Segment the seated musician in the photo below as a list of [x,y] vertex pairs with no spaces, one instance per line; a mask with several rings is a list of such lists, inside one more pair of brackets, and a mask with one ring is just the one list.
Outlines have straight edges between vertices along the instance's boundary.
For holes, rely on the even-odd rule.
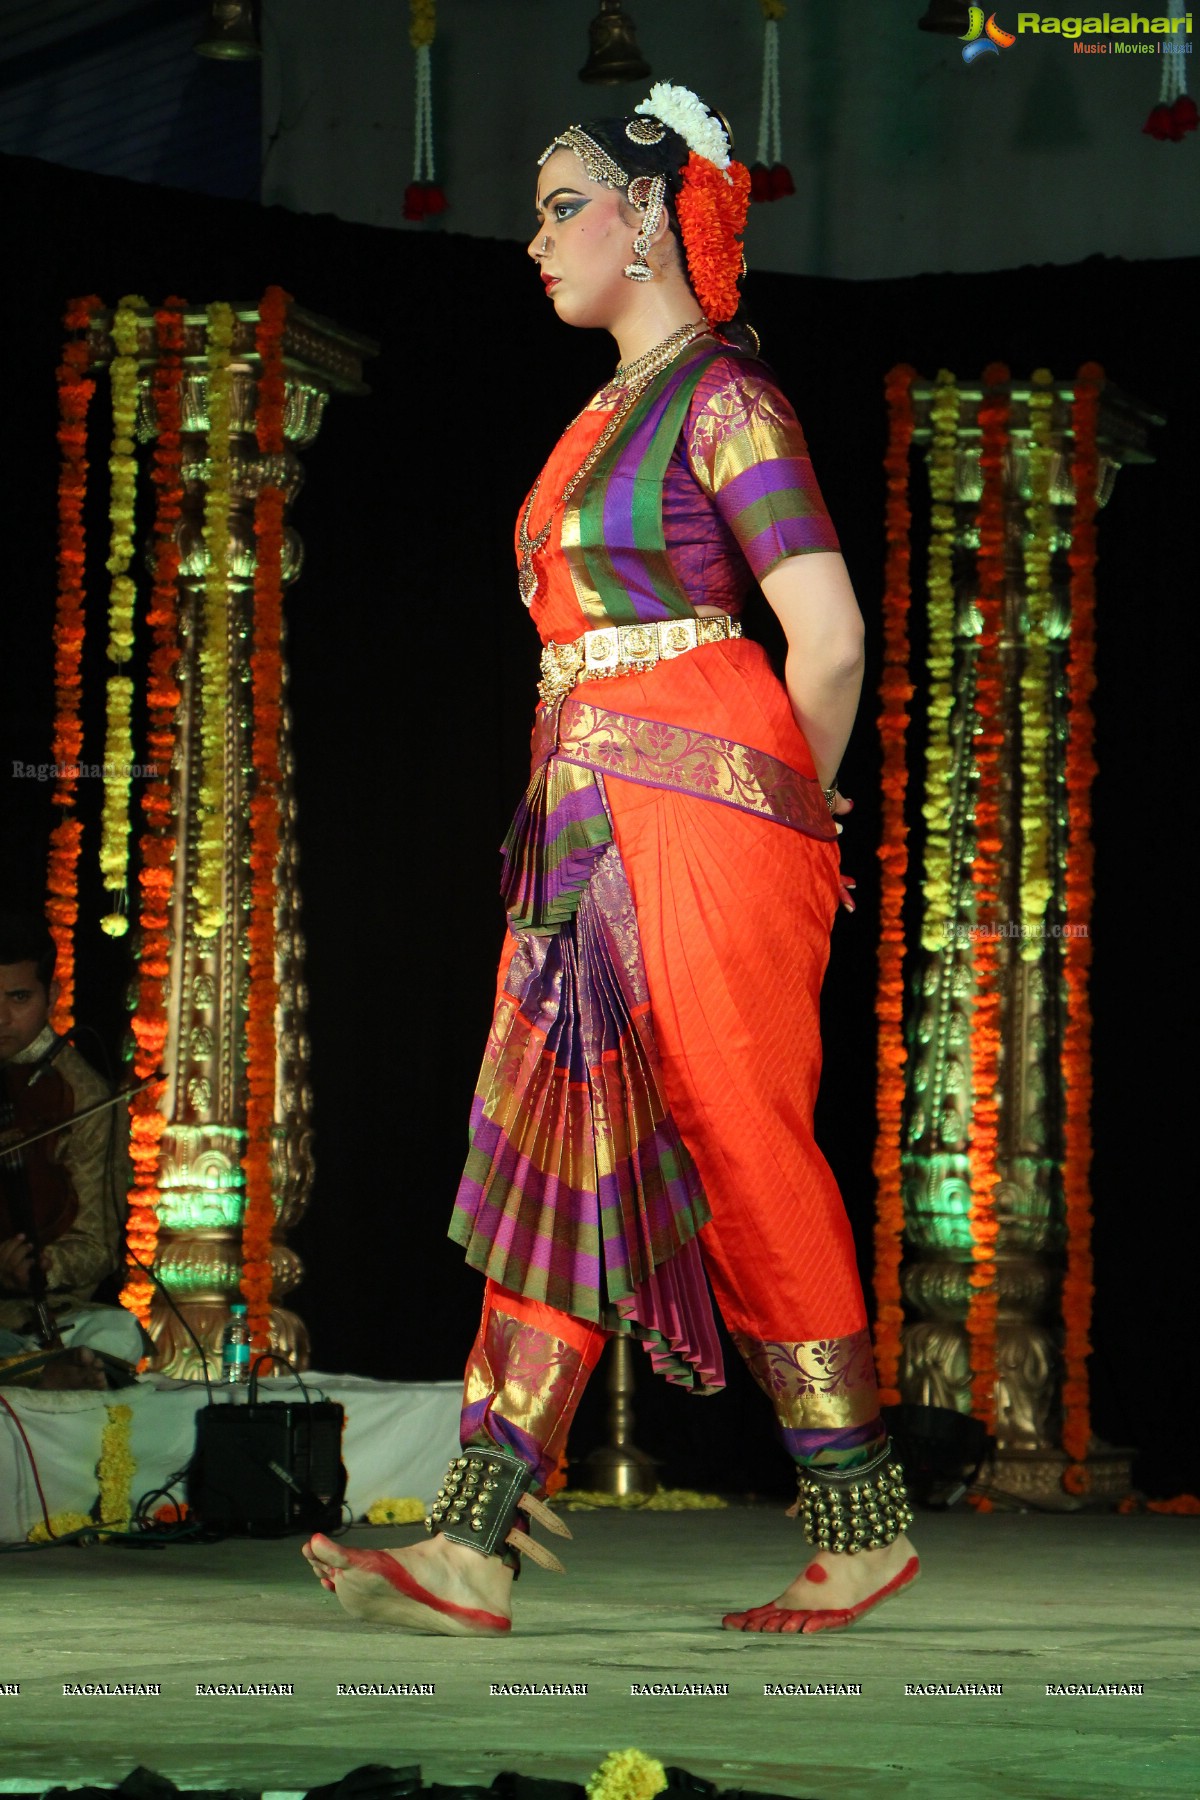
[[[126,1154],[128,1114],[120,1102],[19,1151],[0,1154],[0,1384],[4,1379],[3,1360],[46,1344],[46,1322],[72,1353],[44,1386],[103,1386],[106,1382],[93,1352],[102,1351],[135,1365],[146,1349],[135,1317],[120,1306],[97,1304],[92,1295],[121,1263],[128,1171]],[[72,1045],[60,1043],[48,1021],[59,992],[54,976],[56,946],[44,921],[33,915],[4,914],[0,916],[0,1106],[7,1122],[0,1143],[9,1142],[22,1126],[55,1124],[109,1096],[112,1089]]]

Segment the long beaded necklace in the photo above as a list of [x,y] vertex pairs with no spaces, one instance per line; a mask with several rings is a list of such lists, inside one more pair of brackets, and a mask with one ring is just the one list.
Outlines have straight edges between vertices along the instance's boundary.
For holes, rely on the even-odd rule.
[[596,441],[566,485],[547,522],[534,537],[529,535],[532,510],[540,489],[541,476],[537,478],[527,500],[518,530],[518,539],[521,556],[518,577],[519,592],[525,607],[531,607],[538,591],[538,577],[534,561],[549,539],[555,513],[566,506],[577,487],[595,465],[644,390],[685,348],[708,330],[707,322],[699,319],[680,328],[629,365],[619,365],[607,387],[624,384],[624,393]]

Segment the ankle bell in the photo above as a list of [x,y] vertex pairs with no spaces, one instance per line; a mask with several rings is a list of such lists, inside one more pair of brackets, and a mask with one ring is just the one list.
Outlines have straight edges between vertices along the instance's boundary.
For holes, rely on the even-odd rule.
[[425,1522],[427,1532],[486,1555],[498,1554],[515,1567],[515,1556],[526,1555],[544,1567],[563,1572],[562,1563],[529,1535],[527,1519],[535,1519],[556,1535],[570,1538],[571,1532],[552,1511],[527,1491],[533,1480],[532,1468],[516,1455],[498,1448],[470,1448],[452,1461]]
[[798,1509],[806,1539],[817,1548],[852,1554],[889,1545],[906,1530],[913,1520],[902,1469],[889,1438],[886,1448],[866,1465],[845,1472],[811,1465],[798,1471],[799,1489]]

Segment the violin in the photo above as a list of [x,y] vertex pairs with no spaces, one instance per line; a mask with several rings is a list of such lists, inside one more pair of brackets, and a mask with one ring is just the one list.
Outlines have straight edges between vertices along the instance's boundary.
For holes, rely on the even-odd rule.
[[32,1248],[28,1291],[42,1343],[53,1348],[62,1343],[47,1302],[47,1282],[41,1259],[43,1247],[67,1231],[77,1215],[78,1202],[68,1169],[52,1157],[52,1137],[70,1118],[73,1106],[73,1091],[52,1062],[9,1063],[0,1068],[0,1144],[10,1145],[0,1151],[0,1240],[23,1234]]

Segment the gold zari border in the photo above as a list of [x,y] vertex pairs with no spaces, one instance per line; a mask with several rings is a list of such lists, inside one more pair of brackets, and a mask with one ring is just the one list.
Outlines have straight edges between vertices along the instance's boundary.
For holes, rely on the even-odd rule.
[[557,745],[553,752],[568,762],[588,767],[608,776],[669,789],[729,806],[769,819],[817,838],[833,841],[837,832],[819,783],[766,752],[704,732],[664,722],[615,713],[573,696],[564,702],[558,721]]

